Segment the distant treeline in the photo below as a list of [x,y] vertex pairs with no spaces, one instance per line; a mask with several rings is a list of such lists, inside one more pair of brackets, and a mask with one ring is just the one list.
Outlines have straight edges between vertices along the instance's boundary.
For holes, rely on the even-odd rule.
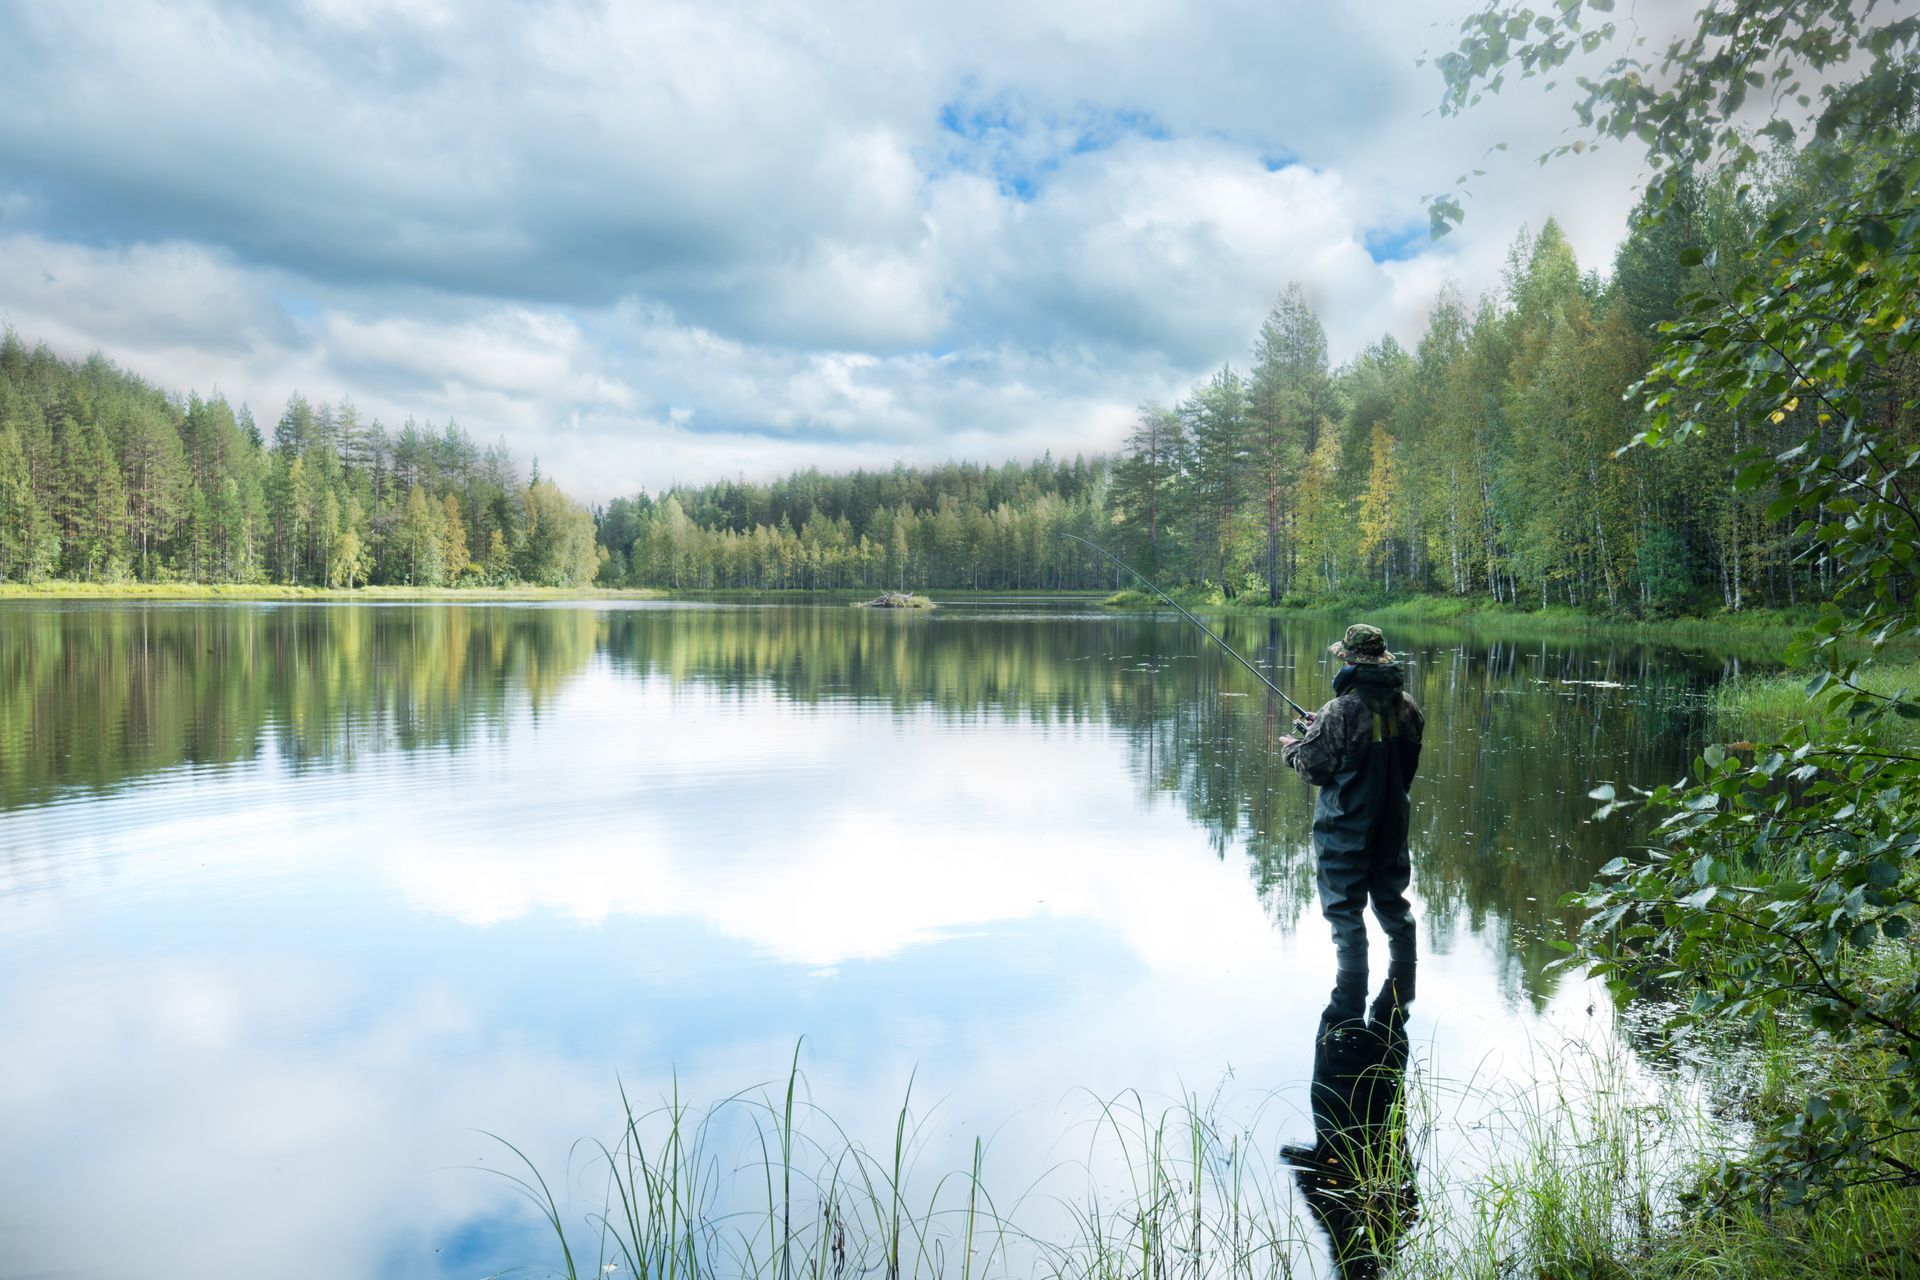
[[[1443,292],[1414,351],[1385,336],[1339,369],[1329,367],[1324,329],[1299,286],[1287,288],[1257,335],[1247,370],[1225,366],[1175,406],[1146,405],[1118,456],[793,475],[768,484],[727,481],[617,499],[591,514],[536,474],[524,480],[501,444],[483,451],[456,426],[364,423],[351,405],[290,400],[267,442],[248,415],[220,399],[172,398],[96,357],[78,365],[0,338],[0,580],[65,577],[326,583],[611,585],[680,588],[1090,588],[1116,585],[1115,574],[1060,533],[1103,539],[1167,582],[1209,583],[1228,596],[1300,602],[1357,594],[1431,592],[1652,614],[1830,597],[1836,574],[1805,532],[1768,513],[1773,493],[1738,490],[1734,479],[1753,456],[1797,440],[1813,407],[1792,403],[1765,421],[1708,415],[1704,432],[1665,450],[1621,449],[1645,423],[1635,384],[1685,293],[1714,288],[1716,255],[1735,258],[1772,207],[1799,198],[1801,177],[1785,162],[1767,191],[1701,184],[1656,220],[1637,217],[1607,276],[1583,271],[1556,223],[1514,241],[1501,289],[1473,303]],[[1914,372],[1887,370],[1886,396],[1911,396]]]
[[1050,456],[1030,464],[1010,462],[998,467],[960,463],[834,475],[807,470],[770,484],[723,482],[612,501],[599,516],[599,537],[607,555],[601,580],[612,585],[753,588],[928,587],[985,589],[1098,587],[1110,583],[1113,575],[1060,535],[1062,530],[1096,538],[1107,521],[1108,467],[1102,458],[1055,462]]
[[[1798,440],[1813,406],[1794,406],[1762,423],[1709,414],[1704,431],[1677,447],[1621,450],[1645,424],[1639,396],[1627,394],[1651,362],[1659,323],[1676,318],[1686,293],[1713,289],[1716,257],[1736,258],[1773,205],[1797,198],[1798,173],[1786,164],[1768,191],[1699,185],[1654,223],[1637,218],[1607,277],[1582,270],[1557,223],[1515,239],[1501,288],[1472,305],[1448,290],[1414,351],[1385,336],[1340,369],[1330,369],[1323,326],[1297,285],[1286,290],[1258,333],[1247,371],[1225,366],[1175,406],[1146,405],[1118,457],[984,468],[958,465],[824,476],[809,470],[770,485],[721,483],[614,502],[601,515],[602,581],[641,586],[849,586],[1047,588],[1107,585],[1113,575],[1058,534],[1100,537],[1166,581],[1212,584],[1227,596],[1301,602],[1358,594],[1426,592],[1654,614],[1830,597],[1837,567],[1817,553],[1809,533],[1768,512],[1774,493],[1737,490],[1734,478],[1755,457]],[[1912,370],[1890,370],[1887,396],[1911,395]]]
[[1483,595],[1507,603],[1557,603],[1639,613],[1787,602],[1831,594],[1835,572],[1790,520],[1767,514],[1773,493],[1736,491],[1735,477],[1757,452],[1786,448],[1804,429],[1790,412],[1761,425],[1720,415],[1697,437],[1668,450],[1623,449],[1645,425],[1640,395],[1628,394],[1652,359],[1658,323],[1673,319],[1685,291],[1709,288],[1715,251],[1734,257],[1764,211],[1755,198],[1718,187],[1695,191],[1651,228],[1637,221],[1608,278],[1582,271],[1556,223],[1514,241],[1502,289],[1470,306],[1452,290],[1442,293],[1413,352],[1385,336],[1339,370],[1329,370],[1323,328],[1298,287],[1286,291],[1259,332],[1248,373],[1225,367],[1172,409],[1145,405],[1116,469],[1108,506],[1115,541],[1162,573],[1276,601],[1395,590]]
[[[1146,405],[1115,469],[1108,510],[1114,541],[1164,575],[1276,600],[1407,590],[1652,614],[1831,597],[1839,569],[1791,517],[1770,512],[1778,492],[1738,487],[1739,474],[1818,428],[1837,440],[1811,398],[1803,405],[1783,388],[1781,411],[1737,416],[1703,405],[1700,433],[1667,449],[1625,448],[1649,422],[1639,381],[1686,296],[1723,291],[1715,262],[1738,260],[1771,214],[1802,201],[1814,184],[1792,157],[1782,157],[1768,182],[1744,188],[1723,180],[1685,186],[1657,218],[1642,207],[1607,276],[1582,271],[1562,230],[1553,221],[1512,243],[1501,289],[1471,305],[1451,290],[1442,293],[1413,352],[1386,337],[1330,372],[1322,326],[1298,288],[1287,289],[1258,334],[1247,374],[1225,367],[1174,408]],[[1916,392],[1912,364],[1879,371],[1878,393],[1891,410]],[[1843,471],[1853,462],[1836,446],[1834,464]]]
[[373,582],[434,586],[460,583],[590,585],[598,568],[592,514],[536,474],[525,481],[503,445],[482,450],[452,422],[439,429],[408,420],[397,432],[361,419],[350,402],[313,404],[297,394],[288,403],[268,443],[244,406],[238,413],[223,399],[169,396],[96,355],[82,363],[67,362],[9,332],[0,336],[0,579],[177,580],[352,585]]

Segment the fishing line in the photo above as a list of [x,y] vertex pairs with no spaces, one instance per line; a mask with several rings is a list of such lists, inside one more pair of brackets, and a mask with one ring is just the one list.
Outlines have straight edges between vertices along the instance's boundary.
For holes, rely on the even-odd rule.
[[1089,548],[1134,577],[1210,638],[1250,672],[1301,717],[1308,717],[1313,714],[1285,694],[1277,685],[1246,658],[1151,580],[1094,542],[1074,534],[1062,532],[1060,536],[1073,540]]

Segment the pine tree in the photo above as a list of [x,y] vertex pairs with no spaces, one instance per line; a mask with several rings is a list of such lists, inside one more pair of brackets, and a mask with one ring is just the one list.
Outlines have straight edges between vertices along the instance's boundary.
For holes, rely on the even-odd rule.
[[116,579],[124,575],[128,567],[125,549],[125,496],[118,465],[104,433],[89,407],[70,391],[62,406],[59,484],[54,519],[62,541],[62,571],[77,579]]
[[1193,526],[1203,562],[1230,597],[1236,590],[1232,563],[1245,521],[1245,499],[1249,485],[1246,397],[1244,380],[1229,366],[1225,366],[1195,393],[1181,408],[1191,440],[1190,497]]
[[1317,445],[1322,416],[1327,408],[1328,372],[1325,332],[1298,282],[1289,285],[1266,319],[1257,338],[1249,394],[1249,448],[1253,493],[1264,528],[1264,567],[1269,603],[1277,603],[1282,585],[1281,546],[1290,514],[1287,503],[1305,457]]
[[128,526],[139,575],[150,580],[157,573],[156,559],[185,514],[183,507],[187,462],[178,431],[160,406],[138,405],[121,426],[119,450],[128,505]]
[[273,445],[274,452],[292,458],[304,454],[315,436],[314,412],[310,403],[296,391],[289,399],[281,417],[275,425]]
[[[57,543],[51,517],[40,505],[15,433],[0,427],[0,581],[38,581],[49,575],[55,568]],[[13,341],[10,331],[5,337]]]
[[1120,461],[1115,465],[1111,501],[1115,519],[1120,523],[1128,551],[1140,558],[1143,570],[1151,577],[1161,573],[1163,553],[1162,538],[1175,513],[1175,500],[1188,448],[1182,416],[1159,405],[1142,405]]

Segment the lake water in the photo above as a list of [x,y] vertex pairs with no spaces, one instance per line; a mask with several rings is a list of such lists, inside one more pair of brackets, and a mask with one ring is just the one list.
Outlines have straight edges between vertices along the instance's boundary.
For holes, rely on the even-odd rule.
[[[0,611],[0,1272],[10,1276],[481,1276],[557,1258],[538,1216],[489,1170],[512,1162],[488,1133],[511,1139],[553,1179],[574,1218],[598,1207],[603,1184],[574,1141],[618,1136],[621,1097],[707,1101],[784,1076],[797,1048],[811,1100],[869,1148],[885,1148],[911,1083],[919,1169],[965,1168],[980,1137],[987,1180],[1018,1191],[1075,1166],[1083,1183],[1113,1176],[1085,1153],[1096,1102],[1137,1088],[1149,1108],[1191,1097],[1241,1115],[1266,1167],[1278,1142],[1312,1139],[1307,1089],[1334,953],[1315,904],[1307,830],[1313,795],[1276,756],[1291,717],[1183,622],[1064,604],[987,601],[907,615],[820,605],[9,604]],[[1512,642],[1394,628],[1429,727],[1413,816],[1422,962],[1408,1033],[1421,1072],[1476,1088],[1445,1091],[1421,1158],[1472,1166],[1481,1085],[1527,1078],[1555,1036],[1614,1037],[1604,995],[1547,967],[1569,917],[1555,902],[1621,849],[1623,829],[1588,824],[1593,783],[1670,781],[1698,743],[1702,690],[1724,671],[1721,657],[1625,643]],[[1309,706],[1325,700],[1335,624],[1229,620],[1229,637]]]

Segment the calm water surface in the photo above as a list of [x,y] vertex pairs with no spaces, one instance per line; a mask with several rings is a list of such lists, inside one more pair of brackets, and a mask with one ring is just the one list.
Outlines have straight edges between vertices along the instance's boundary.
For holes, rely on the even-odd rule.
[[[0,606],[0,1274],[479,1276],[552,1257],[538,1223],[497,1178],[497,1132],[560,1172],[575,1139],[615,1133],[619,1093],[711,1099],[782,1075],[797,1043],[813,1099],[856,1136],[883,1147],[911,1075],[927,1169],[959,1168],[985,1136],[989,1181],[1024,1189],[1072,1154],[1092,1100],[1136,1087],[1155,1100],[1214,1095],[1260,1113],[1262,1142],[1310,1138],[1305,1089],[1334,958],[1311,894],[1310,793],[1276,757],[1290,717],[1179,621],[1058,606],[978,604],[907,616],[822,606],[154,605]],[[1566,921],[1555,901],[1618,851],[1626,833],[1586,823],[1596,779],[1647,784],[1679,776],[1720,657],[1626,644],[1511,643],[1399,628],[1429,728],[1413,823],[1423,958],[1410,1032],[1420,1069],[1441,1080],[1525,1078],[1556,1034],[1612,1035],[1592,987],[1546,970]],[[1230,636],[1304,703],[1325,699],[1332,625],[1233,620]],[[1472,1091],[1450,1091],[1422,1159],[1475,1161]],[[575,1160],[575,1208],[594,1203],[596,1182]]]

